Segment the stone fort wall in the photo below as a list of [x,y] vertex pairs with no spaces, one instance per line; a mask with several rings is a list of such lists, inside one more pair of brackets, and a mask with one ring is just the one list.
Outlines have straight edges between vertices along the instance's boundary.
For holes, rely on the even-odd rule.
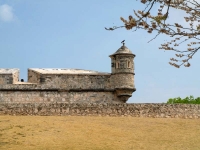
[[74,116],[121,116],[142,117],[165,118],[172,118],[199,119],[200,117],[200,105],[190,104],[134,104],[110,104],[104,103],[100,104],[94,103],[79,103],[75,104],[75,103],[72,104],[66,103],[14,103],[1,103],[0,106],[0,115],[34,115],[49,116],[53,115],[62,116],[69,116],[67,115]]
[[167,118],[200,118],[200,105],[176,104],[172,105],[168,104],[126,104],[126,102],[135,90],[134,79],[134,59],[135,55],[124,44],[113,54],[109,56],[111,59],[111,67],[112,73],[105,73],[94,71],[75,69],[40,69],[36,68],[28,69],[28,82],[19,82],[19,69],[0,69],[0,115],[78,115],[85,116],[89,115],[102,116],[123,116],[144,117]]
[[12,84],[18,82],[19,78],[19,69],[0,69],[0,85],[5,84]]
[[116,98],[112,91],[97,91],[99,92],[91,91],[67,91],[69,92],[63,91],[54,90],[50,91],[0,91],[0,104],[3,103],[49,103],[56,102],[61,103],[59,102],[68,103],[121,103],[118,101],[116,101],[117,97]]
[[[126,94],[130,97],[134,89],[134,81],[133,74],[121,74],[101,73],[93,71],[82,70],[74,69],[28,69],[28,82],[22,82],[18,81],[19,69],[5,69],[1,71],[8,74],[4,75],[0,72],[0,78],[2,82],[0,84],[0,103],[31,103],[56,102],[79,103],[123,103],[125,102],[120,100],[119,94]],[[128,91],[125,89],[129,89]]]
[[124,103],[131,97],[133,92],[136,91],[134,84],[134,62],[133,62],[135,55],[125,46],[125,42],[116,52],[109,56],[111,59],[111,73],[100,72],[88,70],[76,69],[70,69],[40,68],[28,68],[28,81],[24,83],[24,79],[19,81],[19,69],[14,68],[12,69],[8,69],[0,68],[0,103],[30,103],[37,102],[41,103],[54,102],[79,103]]

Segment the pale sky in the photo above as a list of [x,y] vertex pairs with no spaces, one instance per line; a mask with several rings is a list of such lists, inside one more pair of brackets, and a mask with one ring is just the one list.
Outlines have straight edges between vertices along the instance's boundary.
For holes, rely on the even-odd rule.
[[[126,46],[136,55],[135,60],[135,84],[136,90],[127,103],[159,103],[166,102],[169,98],[190,96],[199,97],[200,89],[200,82],[199,73],[200,63],[198,63],[200,56],[198,52],[190,62],[192,67],[187,68],[183,66],[179,69],[173,67],[169,65],[169,59],[175,56],[174,51],[164,51],[157,48],[169,38],[164,35],[159,36],[157,39],[147,43],[154,35],[141,30],[134,32],[123,29],[119,29],[115,31],[108,31],[103,28],[115,25],[123,25],[119,18],[122,17],[126,18],[133,13],[133,9],[141,9],[145,7],[140,1],[132,0],[111,0],[107,1],[99,0],[31,0],[33,1],[22,0],[0,0],[0,68],[20,68],[20,78],[27,80],[27,68],[70,68],[91,70],[105,72],[111,72],[111,61],[108,56],[121,47],[121,41],[125,40]],[[182,22],[181,18],[183,13],[175,11],[168,15],[172,21]],[[182,46],[181,48],[187,48]]]

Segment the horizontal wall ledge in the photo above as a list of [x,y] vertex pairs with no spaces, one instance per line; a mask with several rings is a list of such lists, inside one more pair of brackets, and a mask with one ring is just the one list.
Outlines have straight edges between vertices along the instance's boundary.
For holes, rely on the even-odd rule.
[[122,74],[131,74],[135,75],[135,73],[129,72],[121,72],[117,73],[111,73],[111,75]]
[[[67,90],[65,91],[72,92],[113,92],[116,90],[112,89],[69,89],[71,90]],[[62,91],[64,90],[60,90],[58,91]]]
[[60,89],[54,88],[56,89],[50,88],[52,89],[48,88],[50,89],[0,89],[0,93],[2,91],[12,91],[10,92],[19,91],[30,91],[28,92],[33,91],[33,92],[38,91],[36,92],[44,91],[48,91],[46,92],[50,91],[65,92],[113,92],[116,90],[112,89]]

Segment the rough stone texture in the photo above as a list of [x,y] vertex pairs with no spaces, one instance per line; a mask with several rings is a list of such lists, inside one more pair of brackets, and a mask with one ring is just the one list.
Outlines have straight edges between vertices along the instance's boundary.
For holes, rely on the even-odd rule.
[[1,85],[6,84],[12,84],[13,82],[12,74],[6,74],[8,75],[0,74],[0,83]]
[[113,90],[114,86],[113,83],[110,82],[110,78],[111,74],[101,75],[102,74],[93,75],[75,74],[62,74],[58,75],[54,74],[43,74],[41,77],[41,83],[39,84],[42,84],[47,87],[52,88],[69,89],[110,89],[112,88]]
[[88,70],[74,69],[51,69],[41,68],[43,69],[35,68],[29,68],[28,71],[28,82],[33,83],[41,83],[43,84],[53,80],[55,78],[59,78],[59,80],[63,80],[61,79],[66,78],[69,76],[86,75],[84,76],[91,75],[110,75],[110,73],[103,73],[95,71]]
[[0,115],[43,115],[47,116],[56,115],[89,116],[91,115],[94,116],[123,116],[142,117],[165,118],[182,118],[195,119],[200,118],[200,105],[188,104],[132,104],[110,104],[104,103],[100,104],[94,103],[77,103],[79,104],[74,103],[70,104],[70,103],[18,103],[1,103],[0,106]]
[[[127,75],[120,74],[116,75],[116,74],[110,75],[112,74],[104,74],[106,75],[98,74],[94,75],[76,74],[42,74],[42,82],[40,83],[26,84],[23,82],[15,84],[10,84],[0,85],[0,102],[44,102],[73,102],[77,103],[82,102],[82,103],[86,102],[105,103],[113,103],[117,102],[122,103],[126,102],[131,95],[134,90],[135,90],[134,85],[134,81],[133,74],[125,74]],[[41,93],[49,93],[49,99],[44,99],[41,97]],[[122,95],[129,95],[124,98],[118,97]],[[96,96],[91,96],[91,93],[95,93]],[[69,95],[77,95],[73,97]],[[36,78],[33,80],[38,81]]]
[[58,102],[78,103],[120,103],[120,101],[115,101],[118,99],[114,96],[113,92],[78,92],[72,91],[74,92],[50,91],[5,91],[1,91],[0,94],[0,104],[3,103],[35,103],[33,102],[39,103]]
[[32,102],[59,102],[82,103],[125,103],[135,90],[134,81],[134,73],[133,58],[136,56],[124,45],[112,55],[110,56],[112,61],[118,64],[112,64],[112,73],[107,73],[88,70],[76,69],[52,69],[36,68],[28,69],[28,82],[19,82],[19,69],[0,69],[0,103],[14,103],[18,102],[23,103]]
[[17,82],[18,82],[19,78],[19,69],[14,69],[16,68],[12,69],[1,69],[0,67],[0,85],[9,84],[13,84]]
[[40,82],[40,75],[42,75],[34,70],[30,69],[28,69],[28,82],[33,83],[35,83],[39,84]]
[[112,86],[114,86],[114,88],[135,88],[134,83],[134,78],[133,74],[125,74],[127,75],[121,74],[113,74],[111,77]]
[[112,74],[113,73],[134,73],[134,62],[133,60],[135,56],[124,44],[123,46],[122,46],[113,54],[109,56],[111,59]]

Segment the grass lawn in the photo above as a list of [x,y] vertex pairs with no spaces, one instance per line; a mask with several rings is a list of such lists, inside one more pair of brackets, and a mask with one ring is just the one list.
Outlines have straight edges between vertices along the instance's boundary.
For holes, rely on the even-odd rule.
[[200,119],[181,119],[159,118],[145,118],[123,117],[112,117],[68,116],[0,116],[0,150],[73,150],[135,150],[139,149],[146,150],[200,150]]

